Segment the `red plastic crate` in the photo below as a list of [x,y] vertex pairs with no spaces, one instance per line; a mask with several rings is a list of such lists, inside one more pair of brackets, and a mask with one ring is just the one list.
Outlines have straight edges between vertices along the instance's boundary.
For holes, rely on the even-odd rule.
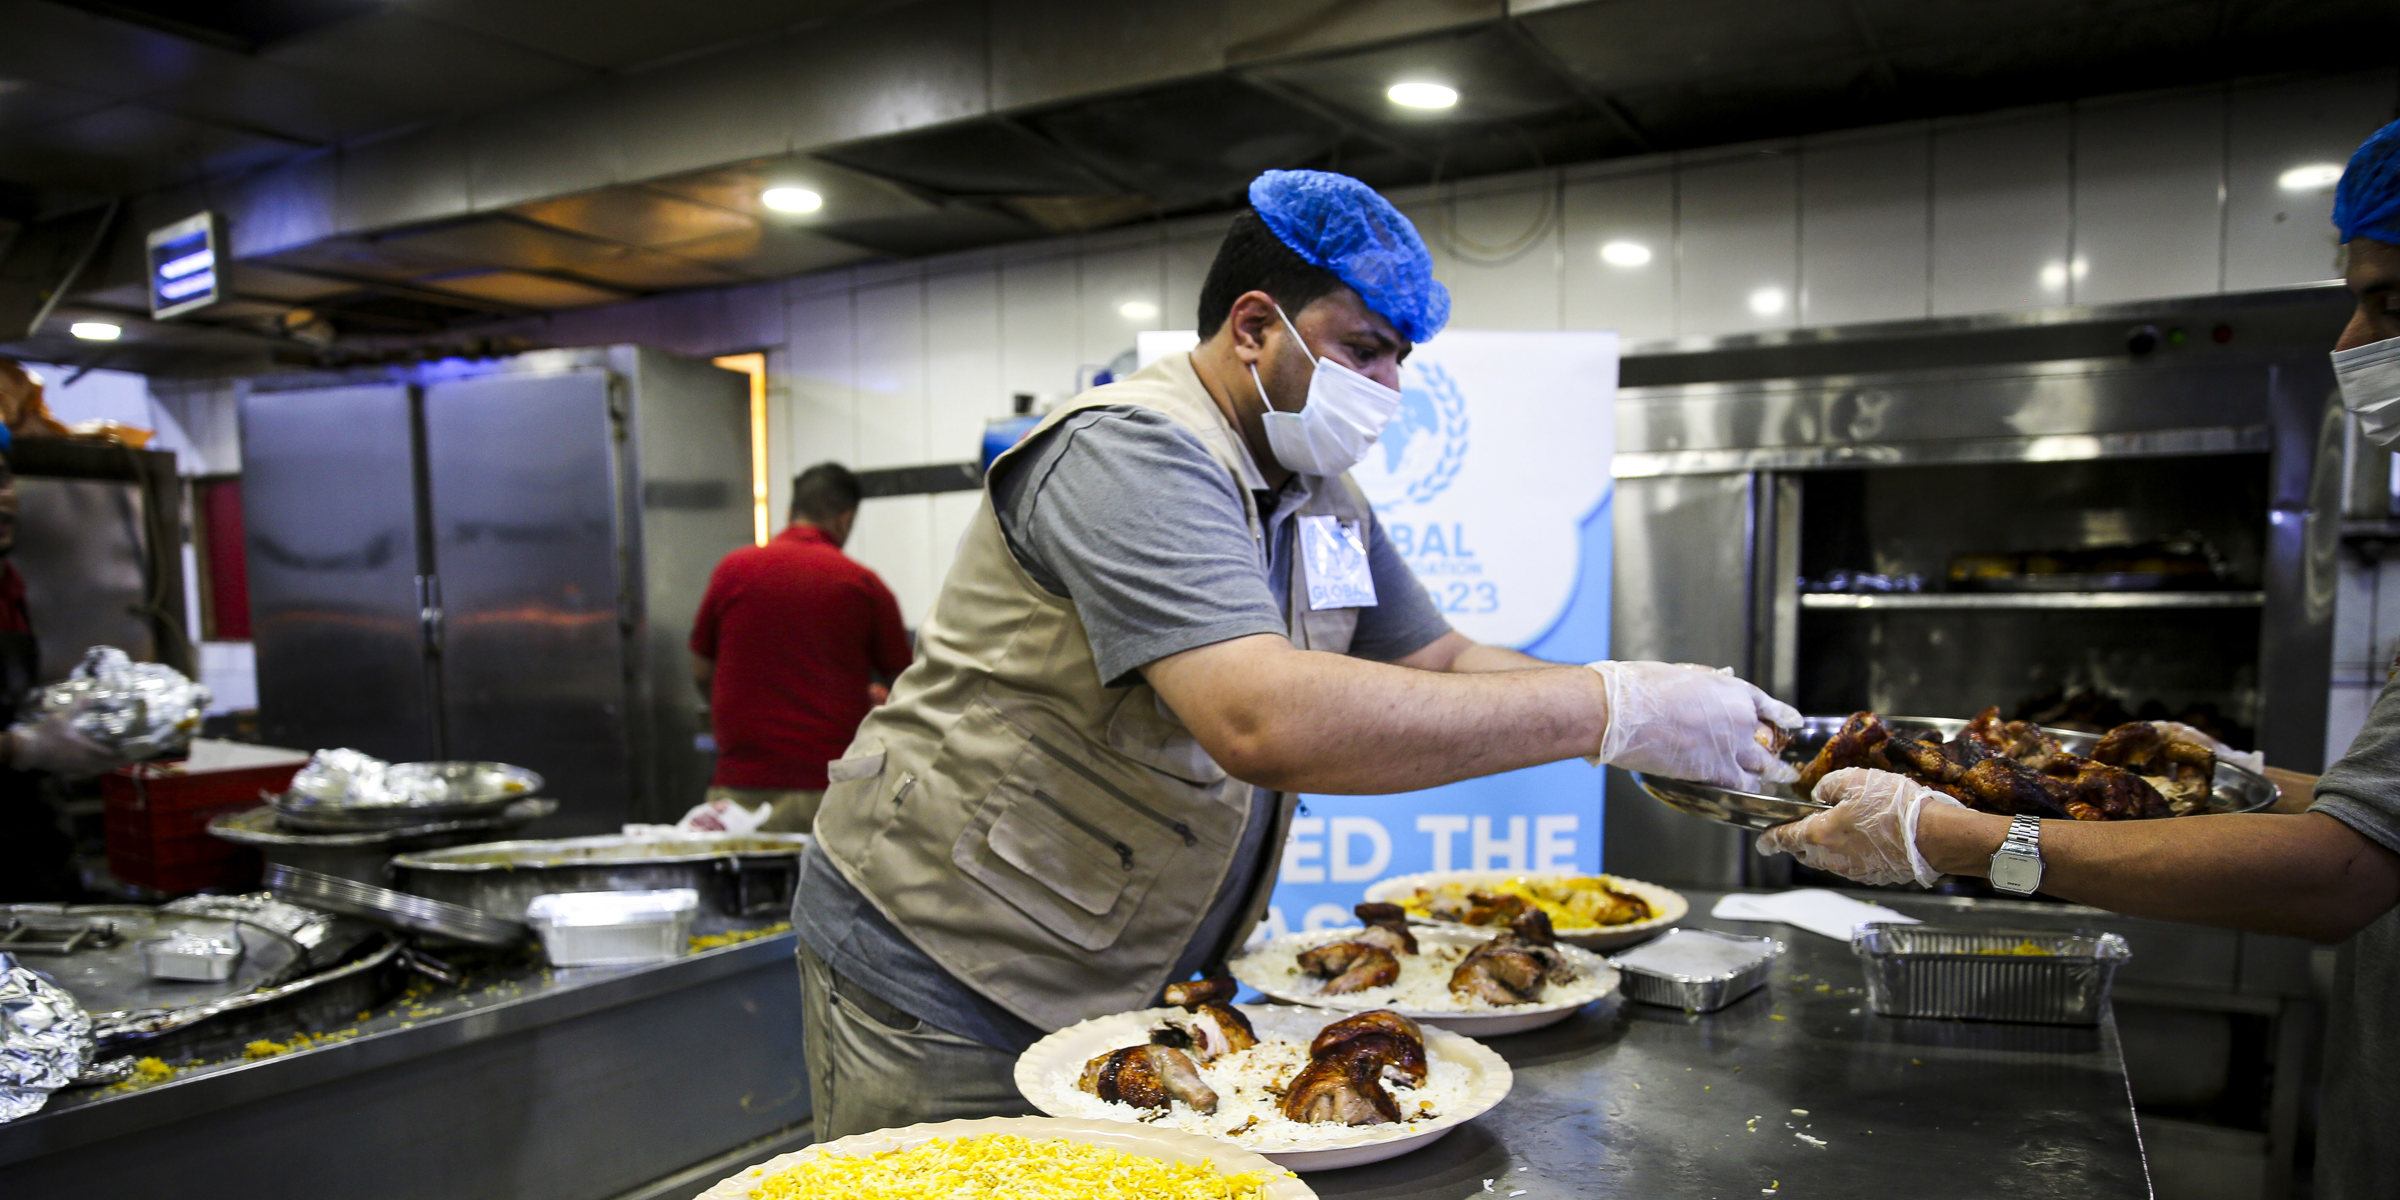
[[205,826],[219,814],[244,810],[262,803],[262,794],[285,791],[302,763],[292,763],[197,773],[186,773],[179,764],[137,764],[103,777],[104,831],[110,870],[118,879],[164,892],[186,892],[211,887],[235,889],[255,886],[260,874],[260,858],[254,850],[209,836]]

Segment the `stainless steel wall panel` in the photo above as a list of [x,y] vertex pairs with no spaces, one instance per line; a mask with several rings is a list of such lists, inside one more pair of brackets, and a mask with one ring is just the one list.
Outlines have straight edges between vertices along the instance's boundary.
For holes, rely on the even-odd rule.
[[[749,543],[752,533],[748,379],[706,363],[647,351],[630,351],[641,496],[634,561],[639,564],[640,611],[633,636],[640,663],[633,702],[644,741],[648,785],[637,792],[634,820],[672,821],[702,798],[713,760],[695,751],[696,738],[709,727],[691,679],[687,640],[710,574],[727,551]],[[771,527],[781,525],[781,513],[772,513]]]
[[563,807],[550,826],[565,834],[614,830],[627,819],[632,789],[625,648],[622,633],[635,602],[625,589],[616,434],[610,413],[615,384],[604,370],[494,374],[431,384],[424,394],[427,500],[443,613],[440,641],[446,745],[452,758],[509,760],[541,772]]
[[395,761],[433,757],[436,743],[425,671],[416,584],[419,567],[410,393],[402,384],[251,394],[240,402],[244,514],[262,736],[268,743],[310,749],[346,746]]
[[[1751,540],[1746,534],[1752,517],[1754,476],[1731,474],[1619,480],[1615,502],[1615,545],[1610,654],[1613,658],[1696,662],[1724,666],[1751,675]],[[1701,886],[1730,887],[1744,882],[1750,837],[1742,832],[1673,811],[1644,794],[1622,770],[1609,769],[1605,792],[1603,868],[1637,878]]]
[[1260,61],[1352,46],[1500,19],[1513,7],[1503,0],[1292,0],[1277,4],[1224,3],[1223,8],[1228,61]]

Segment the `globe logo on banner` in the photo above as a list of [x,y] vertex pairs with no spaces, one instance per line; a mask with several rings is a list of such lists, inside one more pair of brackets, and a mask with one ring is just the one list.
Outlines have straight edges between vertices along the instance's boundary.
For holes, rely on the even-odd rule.
[[1607,494],[1613,432],[1614,344],[1609,334],[1452,332],[1420,348],[1403,369],[1400,409],[1352,476],[1373,503],[1387,535],[1453,627],[1483,643],[1523,648],[1540,638],[1563,614],[1581,571],[1607,565],[1581,563],[1581,524]]
[[1443,493],[1456,478],[1469,449],[1467,404],[1454,379],[1438,365],[1405,368],[1400,409],[1381,435],[1374,450],[1352,475],[1380,506],[1385,496],[1398,496],[1404,503],[1424,503]]

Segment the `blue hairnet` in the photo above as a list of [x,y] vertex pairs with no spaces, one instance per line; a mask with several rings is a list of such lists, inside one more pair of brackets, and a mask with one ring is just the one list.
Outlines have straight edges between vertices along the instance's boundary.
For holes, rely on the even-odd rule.
[[2370,136],[2352,156],[2337,186],[2332,216],[2344,243],[2361,236],[2400,245],[2400,121],[2394,121]]
[[1367,306],[1390,321],[1411,342],[1426,342],[1441,330],[1449,318],[1450,298],[1447,288],[1433,278],[1430,254],[1411,222],[1387,201],[1361,181],[1335,173],[1303,170],[1267,170],[1249,185],[1248,200],[1270,230],[1305,261],[1332,272],[1358,293]]

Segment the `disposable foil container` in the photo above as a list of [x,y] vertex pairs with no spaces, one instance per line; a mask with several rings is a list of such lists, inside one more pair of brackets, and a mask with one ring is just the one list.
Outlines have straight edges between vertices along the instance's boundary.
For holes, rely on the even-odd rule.
[[2071,1025],[2095,1025],[2105,1010],[2114,973],[2131,955],[2119,935],[2092,931],[2060,932],[1948,927],[1934,925],[1870,923],[1853,932],[1852,946],[1864,972],[1869,1003],[1875,1012],[1889,1016],[1943,1018]]
[[1763,985],[1785,946],[1773,937],[1736,935],[1701,929],[1678,928],[1608,960],[1621,971],[1621,989],[1630,1000],[1700,1012],[1709,1012],[1724,1008]]
[[699,909],[696,889],[679,888],[653,891],[549,893],[533,897],[526,910],[526,920],[540,936],[553,966],[610,965],[666,961],[681,957],[688,951],[690,929]]
[[244,955],[238,933],[230,929],[223,937],[204,936],[187,929],[175,929],[165,937],[138,942],[139,956],[145,975],[156,981],[222,982],[231,979]]

